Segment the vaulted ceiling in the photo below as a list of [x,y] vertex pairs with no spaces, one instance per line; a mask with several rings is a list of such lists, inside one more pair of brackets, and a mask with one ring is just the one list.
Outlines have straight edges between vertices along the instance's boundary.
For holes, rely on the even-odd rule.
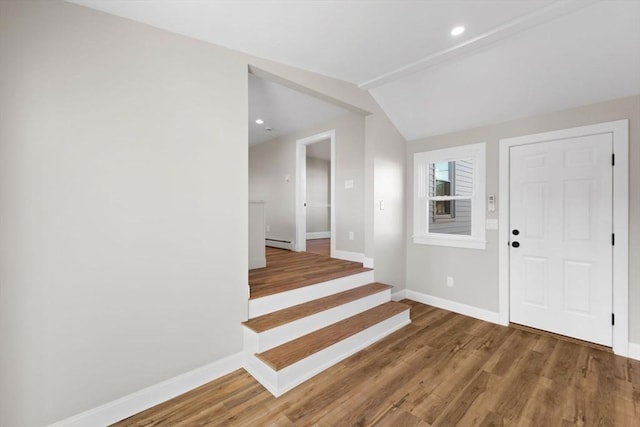
[[[359,1],[265,0],[216,1],[198,0],[185,1],[173,0],[137,1],[111,0],[71,0],[76,3],[185,35],[350,82],[370,91],[406,139],[411,140],[428,136],[640,93],[640,0],[448,0],[363,0]],[[450,29],[462,24],[467,30],[458,37],[451,36]],[[256,88],[266,88],[258,82]]]

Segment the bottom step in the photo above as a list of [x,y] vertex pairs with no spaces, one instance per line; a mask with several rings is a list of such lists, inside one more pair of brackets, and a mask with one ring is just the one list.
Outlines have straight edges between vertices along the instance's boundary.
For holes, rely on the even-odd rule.
[[396,302],[389,302],[381,305],[260,354],[248,356],[246,366],[248,371],[266,388],[275,396],[279,396],[324,370],[410,323],[409,307]]

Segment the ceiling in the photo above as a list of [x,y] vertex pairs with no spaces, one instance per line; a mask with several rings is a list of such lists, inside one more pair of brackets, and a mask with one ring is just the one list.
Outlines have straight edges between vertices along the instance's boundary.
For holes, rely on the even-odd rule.
[[[267,0],[166,0],[144,1],[108,0],[70,0],[76,3],[185,35],[350,82],[369,90],[402,134],[409,140],[628,95],[640,93],[640,0],[363,0],[359,1]],[[463,24],[467,30],[458,37],[450,36],[450,29]]]
[[[363,83],[493,29],[516,18],[550,4],[551,0],[436,1],[368,0],[355,1],[275,0],[165,0],[143,1],[113,0],[74,0],[74,2],[171,31],[357,84]],[[453,40],[449,34],[452,26],[465,24],[469,28],[460,40]]]
[[[270,81],[249,74],[249,121],[248,125],[249,145],[251,146],[325,122],[344,114],[348,112],[348,110]],[[256,119],[261,119],[265,122],[261,124],[256,123]]]
[[640,1],[601,1],[512,36],[479,50],[438,65],[370,89],[372,94],[407,140],[415,140],[426,136],[442,134],[570,108],[640,93]]

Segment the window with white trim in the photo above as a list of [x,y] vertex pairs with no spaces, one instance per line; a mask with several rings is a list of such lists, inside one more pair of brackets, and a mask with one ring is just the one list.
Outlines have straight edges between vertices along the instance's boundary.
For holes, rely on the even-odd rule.
[[481,249],[485,248],[485,156],[486,143],[474,144],[424,152],[414,153],[414,198],[413,243]]

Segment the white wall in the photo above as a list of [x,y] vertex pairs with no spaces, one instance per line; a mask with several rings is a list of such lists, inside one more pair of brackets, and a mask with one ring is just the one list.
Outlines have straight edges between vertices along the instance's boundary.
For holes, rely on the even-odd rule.
[[[640,164],[640,95],[524,119],[408,142],[407,149],[407,289],[492,311],[498,312],[498,231],[486,230],[487,244],[486,250],[463,249],[431,246],[414,244],[410,238],[413,208],[413,154],[417,152],[479,142],[487,142],[486,193],[498,195],[498,143],[499,139],[622,119],[630,119],[630,159],[616,159],[616,162],[629,160],[630,169],[630,198],[629,202],[630,234],[629,257],[630,261],[629,286],[630,342],[640,343],[640,311],[636,309],[640,304],[640,265],[633,260],[640,259]],[[454,276],[455,287],[446,287],[446,275]],[[497,208],[495,213],[487,213],[487,218],[498,218]]]
[[[331,230],[330,219],[330,205],[331,201],[330,182],[330,161],[307,156],[306,163],[306,198],[307,202],[306,211],[306,227],[307,233],[328,232]],[[325,140],[316,144],[329,144]]]
[[[336,225],[336,250],[364,253],[364,145],[365,141],[364,126],[364,118],[358,113],[348,113],[338,118],[302,131],[282,137],[249,148],[249,197],[253,200],[265,200],[266,222],[270,229],[266,234],[267,238],[292,241],[296,241],[295,218],[295,185],[296,141],[332,129],[336,129],[336,192],[335,197]],[[354,188],[344,189],[344,180],[354,180]],[[354,240],[350,241],[348,237],[349,230],[354,232]],[[288,182],[284,177],[290,177]]]

